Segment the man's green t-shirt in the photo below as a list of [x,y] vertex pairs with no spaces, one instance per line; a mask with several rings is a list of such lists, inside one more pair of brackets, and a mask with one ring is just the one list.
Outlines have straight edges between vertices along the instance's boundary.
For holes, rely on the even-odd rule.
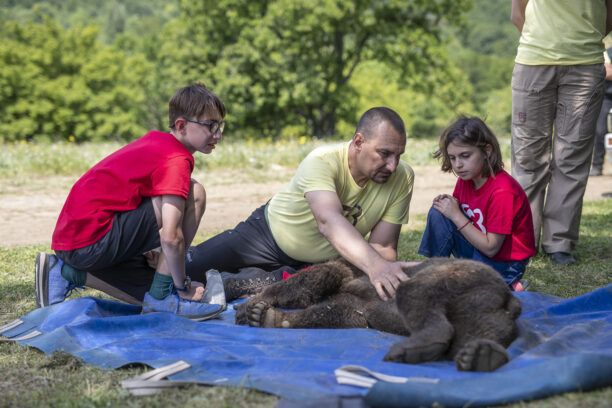
[[357,185],[350,173],[348,165],[348,156],[349,142],[321,147],[314,150],[302,161],[289,185],[274,196],[268,204],[266,216],[273,236],[280,248],[293,259],[311,263],[324,261],[339,256],[328,241],[320,234],[316,221],[305,197],[305,193],[315,191],[327,191],[336,192],[343,206],[345,216],[364,237],[373,229],[380,220],[395,224],[404,224],[408,222],[409,216],[408,212],[414,181],[414,172],[407,164],[401,161],[396,170],[384,184],[378,184],[370,180],[361,188]]
[[526,65],[583,65],[603,63],[603,54],[604,48],[602,40],[605,35],[607,10],[605,0],[529,0],[525,12],[525,22],[519,42],[518,50],[515,62]]

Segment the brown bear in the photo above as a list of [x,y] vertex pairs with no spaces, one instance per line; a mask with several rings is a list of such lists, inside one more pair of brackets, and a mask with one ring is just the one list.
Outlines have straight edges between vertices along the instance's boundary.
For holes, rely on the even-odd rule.
[[403,270],[410,278],[399,285],[395,299],[384,301],[380,299],[366,275],[343,261],[333,261],[314,265],[287,280],[267,286],[258,294],[236,307],[236,323],[255,327],[276,328],[371,328],[408,337],[392,346],[384,358],[389,362],[418,363],[442,359],[454,359],[459,370],[480,371],[492,371],[509,361],[506,348],[518,336],[516,321],[521,312],[521,306],[499,274],[487,265],[476,261],[444,258],[434,258]]

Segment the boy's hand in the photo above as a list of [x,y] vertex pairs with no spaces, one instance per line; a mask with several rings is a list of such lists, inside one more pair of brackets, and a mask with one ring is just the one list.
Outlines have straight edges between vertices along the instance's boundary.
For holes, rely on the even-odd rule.
[[146,259],[148,266],[154,269],[157,269],[157,266],[159,262],[160,250],[161,249],[157,248],[147,252],[143,254]]
[[184,292],[178,291],[177,292],[181,298],[192,301],[201,301],[204,295],[205,290],[203,283],[195,281],[191,281],[191,288],[187,291]]

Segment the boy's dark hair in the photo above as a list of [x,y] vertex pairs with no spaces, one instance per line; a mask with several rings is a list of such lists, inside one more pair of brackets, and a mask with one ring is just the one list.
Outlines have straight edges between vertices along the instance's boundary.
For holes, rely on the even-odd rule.
[[169,127],[174,130],[174,122],[180,117],[185,117],[191,119],[196,120],[206,113],[218,112],[222,119],[226,114],[226,110],[222,101],[211,91],[204,85],[204,84],[197,83],[178,89],[169,102]]
[[[494,175],[504,167],[500,148],[497,139],[493,133],[488,127],[480,118],[460,116],[457,120],[444,130],[439,139],[439,148],[434,154],[434,158],[442,160],[441,169],[444,172],[452,172],[452,167],[447,150],[449,144],[453,142],[477,147],[482,151],[485,156],[485,165],[482,170],[482,176],[487,177]],[[492,146],[491,153],[487,156],[485,148],[487,144]]]
[[374,129],[382,122],[387,122],[401,135],[405,137],[406,135],[405,126],[403,121],[399,115],[392,109],[385,107],[375,107],[366,111],[361,117],[358,123],[355,133],[361,133],[367,138],[372,135]]

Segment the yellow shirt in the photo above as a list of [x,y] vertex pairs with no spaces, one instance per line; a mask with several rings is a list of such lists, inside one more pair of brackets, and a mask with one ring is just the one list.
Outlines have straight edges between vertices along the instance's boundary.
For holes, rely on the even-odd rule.
[[273,236],[280,248],[293,259],[311,263],[324,261],[338,256],[337,252],[318,230],[317,223],[305,197],[305,193],[313,191],[329,191],[337,193],[344,208],[344,215],[364,237],[371,231],[380,220],[395,224],[404,224],[408,222],[408,213],[414,181],[414,171],[402,161],[386,183],[378,184],[370,180],[363,187],[359,187],[351,175],[348,166],[348,152],[350,142],[320,147],[314,150],[302,161],[288,186],[274,196],[268,204],[266,216]]
[[602,63],[604,47],[602,42],[606,28],[606,0],[528,0],[525,12],[525,21],[519,42],[518,50],[515,62],[526,65],[585,65]]

